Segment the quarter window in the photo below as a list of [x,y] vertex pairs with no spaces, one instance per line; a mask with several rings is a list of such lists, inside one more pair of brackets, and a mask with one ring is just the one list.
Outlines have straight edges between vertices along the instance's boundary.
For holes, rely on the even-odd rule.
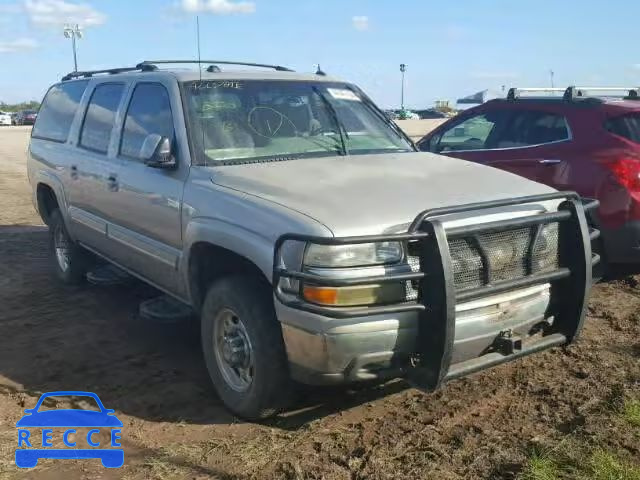
[[609,132],[623,137],[636,143],[640,143],[640,114],[636,113],[625,115],[613,118],[606,122],[605,127]]
[[80,145],[91,150],[101,153],[107,153],[114,126],[116,113],[124,91],[124,84],[112,84],[101,84],[96,87],[92,95],[85,117],[80,139]]
[[67,140],[72,123],[78,108],[79,103],[85,91],[88,81],[84,80],[59,84],[52,87],[48,92],[43,102],[33,129],[33,137],[60,142],[64,142]]
[[129,105],[123,130],[120,154],[128,157],[139,158],[141,148],[147,136],[151,134],[156,134],[173,140],[174,134],[174,127],[169,95],[165,87],[159,84],[143,83],[136,86]]

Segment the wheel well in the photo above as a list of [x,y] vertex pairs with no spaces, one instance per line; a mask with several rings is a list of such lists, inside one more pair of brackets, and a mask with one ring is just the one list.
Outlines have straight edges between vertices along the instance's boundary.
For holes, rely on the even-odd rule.
[[51,214],[54,210],[60,208],[55,194],[52,188],[45,184],[39,183],[36,191],[37,195],[37,200],[38,210],[41,217],[45,224],[49,225],[49,219]]
[[268,281],[264,274],[253,262],[242,256],[227,249],[205,242],[199,242],[192,246],[189,257],[189,282],[193,304],[198,311],[203,303],[209,285],[216,280],[227,275],[241,273],[254,275],[262,279],[268,284]]

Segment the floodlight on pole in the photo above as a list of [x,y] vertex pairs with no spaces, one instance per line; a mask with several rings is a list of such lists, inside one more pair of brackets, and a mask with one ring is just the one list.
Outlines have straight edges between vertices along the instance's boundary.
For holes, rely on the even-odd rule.
[[72,42],[73,55],[74,61],[74,71],[78,72],[77,60],[76,43],[76,39],[81,39],[83,36],[83,31],[78,24],[71,25],[67,23],[64,27],[63,32],[65,38],[71,38]]
[[407,65],[403,63],[404,64],[400,64],[400,70],[402,75],[401,94],[401,110],[404,110],[404,96],[405,78],[405,74]]

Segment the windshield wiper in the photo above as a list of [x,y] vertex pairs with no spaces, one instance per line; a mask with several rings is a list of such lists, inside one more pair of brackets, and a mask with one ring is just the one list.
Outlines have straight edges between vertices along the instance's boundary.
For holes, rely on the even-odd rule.
[[341,155],[349,155],[347,144],[347,140],[349,137],[348,133],[342,124],[339,118],[336,110],[332,104],[316,86],[313,86],[312,89],[319,97],[327,109],[333,121],[337,128],[340,137],[341,149]]

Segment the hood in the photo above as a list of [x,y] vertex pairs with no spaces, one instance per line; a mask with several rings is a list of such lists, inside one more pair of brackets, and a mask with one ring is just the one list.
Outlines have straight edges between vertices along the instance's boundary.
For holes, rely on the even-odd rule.
[[507,172],[467,161],[428,153],[413,152],[392,154],[358,155],[342,157],[314,158],[286,161],[236,165],[212,168],[212,180],[215,184],[248,193],[285,206],[315,219],[326,226],[337,236],[362,235],[404,230],[422,210],[552,192],[553,189]]

